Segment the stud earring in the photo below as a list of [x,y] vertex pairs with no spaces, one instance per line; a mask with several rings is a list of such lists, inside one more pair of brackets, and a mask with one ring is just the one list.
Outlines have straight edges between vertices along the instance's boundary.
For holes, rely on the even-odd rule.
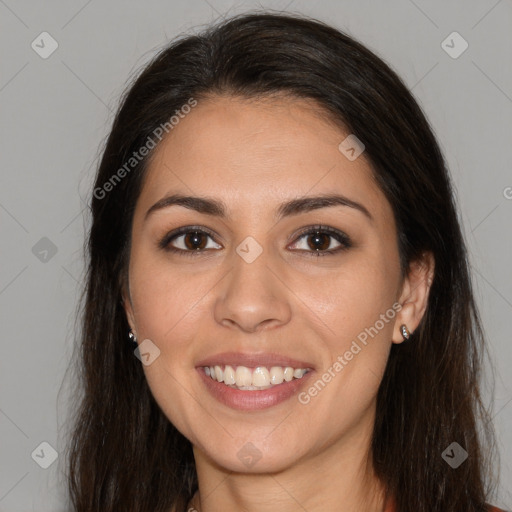
[[131,329],[129,330],[128,336],[129,340],[133,343],[137,343],[137,339],[135,335]]
[[405,324],[402,324],[400,327],[401,333],[404,339],[404,341],[409,340],[410,338],[411,333],[410,332],[407,328]]

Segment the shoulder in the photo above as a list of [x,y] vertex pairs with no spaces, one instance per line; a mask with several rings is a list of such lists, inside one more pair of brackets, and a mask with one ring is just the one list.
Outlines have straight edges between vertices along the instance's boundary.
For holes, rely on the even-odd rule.
[[492,505],[487,505],[488,512],[506,512],[506,511],[497,507],[491,506]]

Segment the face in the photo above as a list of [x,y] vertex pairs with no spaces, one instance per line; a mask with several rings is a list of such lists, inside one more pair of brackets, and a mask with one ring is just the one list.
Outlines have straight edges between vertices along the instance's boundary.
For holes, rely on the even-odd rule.
[[[400,275],[396,228],[390,204],[372,179],[371,168],[363,154],[352,162],[338,147],[348,134],[321,118],[312,103],[296,99],[251,100],[219,97],[200,102],[169,134],[155,150],[134,213],[129,271],[129,286],[124,299],[129,322],[149,354],[143,368],[154,397],[170,421],[193,443],[195,456],[233,471],[269,472],[310,461],[361,438],[369,440],[374,417],[375,399],[392,344],[403,339],[398,331],[406,310],[399,311],[403,281]],[[207,375],[204,366],[219,366],[225,378],[254,379],[249,384],[276,382],[266,389],[236,389]],[[223,215],[209,203],[165,200],[176,195],[208,199],[223,208]],[[348,201],[326,203],[308,198],[337,195]],[[300,371],[289,381],[292,370],[309,369],[300,379]]]

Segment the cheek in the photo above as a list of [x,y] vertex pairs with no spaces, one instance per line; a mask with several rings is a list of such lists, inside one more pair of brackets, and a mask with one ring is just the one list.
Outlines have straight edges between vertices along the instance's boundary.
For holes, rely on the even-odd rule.
[[318,407],[325,409],[323,414],[330,415],[335,423],[357,417],[374,399],[385,369],[390,350],[396,311],[393,307],[398,272],[386,267],[376,259],[354,258],[354,264],[348,263],[338,272],[331,272],[326,279],[307,280],[303,282],[298,293],[305,305],[301,314],[307,315],[309,322],[318,324],[316,332],[322,345],[321,350],[328,354],[323,372],[319,376],[321,382],[308,394],[312,396],[323,395],[317,402]]
[[209,282],[209,278],[201,279],[195,278],[193,273],[176,271],[169,262],[165,261],[165,257],[150,255],[142,252],[133,254],[130,269],[130,290],[138,328],[142,336],[153,340],[164,348],[169,345],[179,345],[180,339],[187,338],[192,334],[200,319],[201,300],[212,286]]
[[192,391],[188,386],[192,368],[194,341],[197,337],[201,323],[205,321],[204,311],[201,311],[201,299],[213,285],[205,283],[200,283],[193,276],[174,271],[171,265],[141,251],[133,254],[130,266],[130,290],[137,323],[138,336],[140,340],[148,339],[158,347],[159,355],[152,364],[143,367],[148,384],[155,399],[168,418],[181,432],[189,435],[193,430],[194,419],[202,415],[195,400],[190,399]]
[[[368,258],[358,255],[343,265],[336,271],[331,271],[323,277],[307,278],[301,277],[292,285],[306,307],[304,311],[323,325],[322,329],[330,340],[331,348],[343,349],[345,345],[378,322],[378,330],[391,339],[394,324],[390,320],[394,315],[394,310],[389,311],[394,302],[398,272],[373,258]],[[384,324],[380,321],[381,315],[385,315]]]

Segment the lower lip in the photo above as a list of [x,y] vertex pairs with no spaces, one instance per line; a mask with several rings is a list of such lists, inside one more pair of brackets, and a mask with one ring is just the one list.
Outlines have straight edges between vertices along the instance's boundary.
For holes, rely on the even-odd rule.
[[307,373],[301,378],[280,384],[264,390],[241,390],[232,388],[224,384],[214,380],[205,374],[203,367],[196,368],[210,393],[220,402],[232,408],[245,411],[266,409],[281,403],[287,400],[299,392],[300,389],[306,385],[306,382],[314,371],[312,370]]

